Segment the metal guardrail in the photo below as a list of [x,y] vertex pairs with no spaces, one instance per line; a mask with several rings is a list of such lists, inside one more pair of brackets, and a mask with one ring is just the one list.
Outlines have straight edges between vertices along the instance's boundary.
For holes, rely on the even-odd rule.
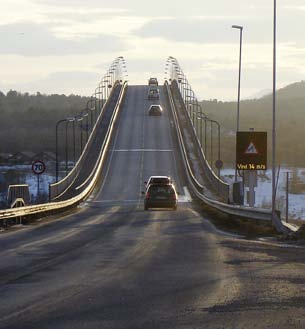
[[[180,127],[175,105],[171,91],[171,90],[166,80],[165,84],[168,94],[171,111],[172,111],[175,125],[179,142],[180,150],[182,155],[184,166],[186,170],[188,181],[192,190],[196,197],[207,205],[213,208],[218,210],[223,213],[234,216],[250,219],[271,222],[272,220],[272,211],[267,209],[247,207],[243,206],[236,205],[232,205],[217,201],[207,197],[201,193],[204,187],[198,182],[193,173],[188,159],[186,150]],[[280,217],[272,221],[273,223],[278,231],[284,233],[288,233],[289,229],[281,223]]]
[[[185,105],[181,96],[176,80],[171,82],[171,92],[174,92],[178,99],[179,104],[183,109],[184,114],[186,115],[188,119],[186,123],[188,126],[192,136],[192,140],[195,141],[195,146],[197,151],[200,158],[200,162],[203,167],[204,174],[215,190],[215,192],[221,196],[223,200],[227,201],[229,198],[229,191],[230,187],[229,184],[220,179],[215,173],[206,159],[206,157],[201,147],[200,142],[197,135],[195,131],[188,112],[185,107]],[[178,122],[180,122],[179,115],[177,115]],[[174,103],[176,108],[175,98],[173,98]]]
[[99,177],[106,155],[108,148],[113,132],[114,125],[116,121],[118,114],[122,104],[127,86],[127,82],[124,82],[109,125],[106,136],[101,149],[98,159],[94,168],[90,175],[91,178],[86,187],[79,192],[76,196],[64,201],[52,202],[49,203],[10,209],[0,210],[0,220],[8,220],[21,217],[24,218],[34,216],[36,217],[50,215],[60,211],[64,211],[77,205],[89,195],[95,187]]
[[84,148],[83,152],[73,168],[69,173],[69,174],[59,181],[49,185],[49,200],[54,201],[64,193],[74,181],[78,176],[87,158],[89,151],[90,153],[91,146],[96,136],[97,132],[96,128],[100,123],[103,119],[103,115],[105,111],[112,99],[114,93],[116,89],[120,85],[117,83],[113,88],[111,95],[109,96],[102,109],[97,120],[96,121],[93,129],[91,135],[90,133],[89,139]]

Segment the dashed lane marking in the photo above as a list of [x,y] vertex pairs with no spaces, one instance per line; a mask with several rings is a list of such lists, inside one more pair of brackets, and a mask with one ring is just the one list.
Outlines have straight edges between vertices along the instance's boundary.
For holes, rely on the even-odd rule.
[[182,195],[178,196],[178,201],[179,203],[183,203],[192,202],[192,199],[190,194],[186,186],[183,187],[184,195]]
[[173,152],[173,150],[171,149],[115,149],[111,151],[115,152]]

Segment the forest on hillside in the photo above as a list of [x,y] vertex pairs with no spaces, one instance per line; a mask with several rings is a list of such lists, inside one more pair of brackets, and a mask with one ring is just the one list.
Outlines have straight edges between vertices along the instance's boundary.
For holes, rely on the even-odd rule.
[[[55,152],[55,128],[58,121],[65,118],[77,115],[85,108],[89,98],[75,95],[46,95],[38,93],[32,95],[11,90],[6,94],[0,92],[0,136],[1,140],[0,153],[12,153],[27,151],[37,153],[43,151]],[[277,110],[276,114],[277,130],[277,162],[282,165],[304,167],[305,161],[304,143],[305,137],[304,123],[305,119],[305,82],[302,81],[288,86],[278,91],[277,96]],[[224,162],[226,167],[233,167],[235,160],[235,139],[237,102],[224,102],[215,100],[201,101],[202,108],[209,118],[216,120],[221,124],[221,158]],[[272,116],[272,97],[268,95],[260,99],[242,101],[240,105],[240,130],[248,131],[250,127],[257,131],[268,131],[268,160],[271,164],[271,138]],[[213,146],[216,147],[216,141]]]
[[[305,131],[304,127],[305,117],[305,99],[279,99],[277,103],[276,114],[276,154],[278,164],[283,164],[302,167],[305,163],[305,154],[304,149]],[[218,121],[221,126],[222,136],[221,145],[224,162],[234,163],[235,151],[235,134],[236,128],[237,106],[236,102],[227,102],[203,101],[202,106],[207,116]],[[267,131],[268,141],[268,159],[270,164],[271,160],[272,126],[272,99],[271,97],[258,100],[242,101],[240,104],[240,131],[247,131],[252,128],[256,131]]]
[[55,132],[56,124],[59,120],[78,115],[84,109],[89,98],[75,95],[46,95],[38,93],[34,95],[26,93],[21,93],[11,90],[6,95],[0,91],[0,138],[2,142],[0,148],[0,153],[9,153],[13,154],[17,152],[29,151],[37,153],[43,151],[48,151],[55,152]]
[[[276,118],[276,151],[277,163],[283,165],[304,167],[305,161],[305,147],[304,143],[305,139],[305,82],[302,81],[288,86],[278,91],[277,95]],[[218,121],[221,126],[221,140],[222,160],[228,165],[235,162],[235,138],[237,111],[237,102],[210,101],[202,101],[201,103],[203,110],[210,118]],[[273,110],[272,96],[268,95],[260,99],[240,101],[240,131],[248,131],[251,127],[256,131],[267,131],[268,141],[268,161],[270,166],[271,160],[272,124],[272,108]]]

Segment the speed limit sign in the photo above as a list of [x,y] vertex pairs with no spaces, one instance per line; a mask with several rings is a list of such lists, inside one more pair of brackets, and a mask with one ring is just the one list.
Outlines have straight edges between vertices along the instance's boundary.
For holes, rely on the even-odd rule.
[[33,173],[38,175],[42,174],[45,170],[45,165],[43,161],[39,160],[34,160],[36,161],[33,161],[32,165],[32,169]]

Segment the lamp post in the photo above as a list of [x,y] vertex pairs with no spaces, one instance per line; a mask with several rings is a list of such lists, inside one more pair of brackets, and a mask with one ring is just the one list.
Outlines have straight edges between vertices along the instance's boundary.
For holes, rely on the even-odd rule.
[[[88,138],[88,112],[83,111],[82,113],[82,117],[84,118],[86,117],[86,142],[87,144]],[[81,122],[81,130],[82,128],[81,133],[82,131],[81,136],[81,142],[82,140],[81,147],[81,154],[83,151],[83,135],[82,137],[83,130],[83,126]]]
[[[99,115],[101,112],[101,110],[104,104],[104,100],[103,97],[104,99],[103,89],[105,89],[105,86],[100,83],[96,89],[95,90],[94,96],[95,98],[95,107],[97,107],[99,111]],[[97,104],[97,95],[99,95],[98,98],[98,106],[97,106],[96,102]],[[101,95],[103,96],[100,96]]]
[[206,125],[207,120],[209,120],[205,113],[203,113],[200,105],[199,104],[200,110],[201,111],[197,114],[199,115],[198,118],[200,120],[201,124],[201,129],[200,127],[201,133],[201,142],[202,140],[202,121],[204,118],[205,122],[205,143],[204,141],[205,146],[204,149],[205,157],[207,157],[207,123]]
[[[170,55],[166,62],[165,67],[165,75],[166,73],[169,77],[168,76],[168,81],[170,81],[170,82],[174,80],[174,74],[175,72],[178,76],[177,71],[174,71],[174,67],[175,61],[173,57],[171,56]],[[166,80],[166,77],[165,78]]]
[[76,159],[76,150],[75,135],[75,124],[76,118],[74,117],[72,122],[73,126],[73,159],[74,165],[75,167]]
[[[214,123],[217,125],[218,129],[218,159],[216,160],[220,160],[220,126],[219,122],[215,120],[209,119],[211,122],[211,127],[213,122]],[[220,177],[220,168],[218,168],[218,177]],[[211,164],[212,166],[212,163]]]
[[[194,116],[196,104],[195,102],[192,102],[195,101],[195,98],[192,98],[192,96],[188,95],[186,96],[186,104],[186,108],[189,108],[189,116],[192,124],[195,129],[196,132],[197,130],[195,126],[194,123]],[[187,100],[187,99],[191,99],[189,100]],[[192,100],[193,100],[194,101],[190,101]]]
[[182,96],[183,101],[185,102],[186,97],[187,93],[186,92],[187,88],[183,87],[185,86],[189,87],[189,85],[185,76],[181,70],[179,66],[175,66],[176,70],[176,73],[178,81],[181,87],[180,92]]
[[56,124],[56,147],[55,145],[56,149],[56,182],[58,182],[59,167],[58,160],[58,129],[60,124],[67,121],[67,119],[61,119],[63,120],[59,120]]
[[[100,85],[97,85],[99,86],[95,88],[94,94],[94,98],[95,108],[98,108],[98,115],[100,112]],[[97,99],[97,95],[99,95],[98,97]]]
[[[86,105],[86,109],[88,109],[88,113],[90,110],[90,116],[91,132],[93,129],[93,111],[97,109],[94,107],[92,107],[93,98],[92,95],[89,101],[88,101]],[[88,103],[90,103],[90,107],[89,108]]]
[[172,56],[169,56],[166,61],[165,66],[165,70],[170,69],[170,78],[172,78],[173,68],[173,60]]
[[164,74],[169,76],[169,78],[167,78],[165,75],[164,79],[166,80],[168,79],[168,81],[171,81],[172,71],[172,65],[167,61],[165,65]]
[[86,129],[85,129],[86,131],[86,144],[89,138],[89,130],[88,132],[89,128],[89,112],[87,108],[85,108],[82,112],[82,116],[85,117],[86,117],[86,127],[85,125]]
[[274,0],[273,17],[273,104],[272,127],[272,220],[275,221],[276,214],[275,213],[275,205],[276,187],[275,160],[276,154],[275,150],[276,144],[276,120],[275,122],[276,116],[276,21],[276,16],[277,12],[276,7],[276,0]]
[[129,76],[127,74],[127,68],[125,58],[124,60],[123,56],[121,56],[119,57],[120,61],[119,65],[120,69],[120,82],[123,82],[123,72],[125,76]]
[[[239,60],[239,70],[238,87],[238,91],[237,110],[237,125],[236,130],[238,133],[239,129],[239,122],[240,104],[240,93],[241,75],[241,65],[242,47],[242,37],[243,27],[238,25],[232,25],[232,28],[237,29],[240,31],[240,41]],[[237,173],[236,162],[235,165],[235,181],[237,181]]]
[[114,82],[115,82],[114,79],[114,75],[115,71],[114,68],[110,68],[112,69],[109,69],[107,73],[106,78],[110,78],[110,82],[109,80],[111,86],[113,86]]
[[[73,122],[74,125],[75,118],[73,117],[69,118],[67,118],[65,119],[66,123],[65,130],[65,147],[66,163],[66,177],[68,174],[68,126],[69,122]],[[73,143],[74,152],[75,154],[75,132],[74,134],[74,145]]]
[[[185,97],[186,98],[191,98],[195,100],[198,105],[197,97],[196,99],[194,91],[190,88],[185,88],[186,91],[188,92],[188,91],[192,93],[192,95],[187,94]],[[197,123],[197,119],[195,124],[195,119],[197,116],[195,113],[194,109],[192,112],[191,118],[193,122],[193,126],[194,124],[196,130]]]
[[103,84],[107,83],[108,84],[103,86],[105,86],[105,100],[107,100],[109,96],[109,88],[110,90],[109,85],[109,80],[105,79],[101,81],[103,82],[101,83],[105,83]]
[[88,113],[84,114],[81,113],[80,115],[75,117],[76,121],[80,123],[80,151],[79,158],[82,154],[83,148],[83,126],[82,122],[84,118],[88,115]]

